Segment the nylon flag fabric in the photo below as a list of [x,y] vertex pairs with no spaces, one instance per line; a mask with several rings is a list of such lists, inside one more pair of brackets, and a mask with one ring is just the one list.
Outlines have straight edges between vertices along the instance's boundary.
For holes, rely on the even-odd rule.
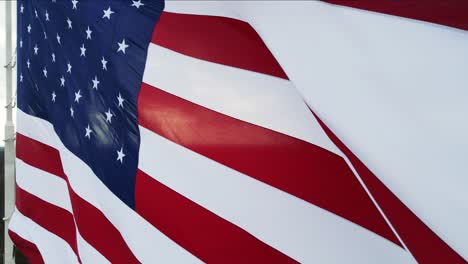
[[[427,1],[428,9],[405,8],[392,1],[382,1],[380,5],[370,1],[291,2],[239,1],[84,1],[18,0],[18,100],[16,148],[16,207],[9,226],[9,235],[20,250],[33,263],[463,263],[468,259],[468,198],[466,194],[466,162],[451,155],[466,153],[467,140],[457,136],[468,129],[463,123],[442,146],[436,142],[420,155],[432,155],[432,163],[405,156],[414,145],[410,140],[384,148],[391,138],[377,132],[358,133],[366,124],[356,125],[370,112],[379,112],[387,104],[404,108],[385,112],[388,124],[397,116],[405,129],[420,127],[403,121],[409,116],[417,123],[422,119],[412,114],[417,109],[424,120],[437,117],[423,111],[432,99],[415,103],[418,107],[408,107],[398,93],[410,85],[417,91],[422,83],[427,93],[435,93],[431,85],[444,84],[454,100],[444,106],[453,119],[439,118],[450,129],[459,114],[466,114],[467,85],[468,39],[466,16],[449,16],[456,9],[436,8],[437,1]],[[406,59],[399,68],[385,62],[402,56]],[[376,93],[385,95],[390,102],[380,104]],[[428,129],[422,139],[438,134]],[[372,98],[365,103],[355,104],[361,98]],[[425,184],[418,183],[418,177],[424,177]],[[359,117],[347,114],[362,111]],[[422,49],[426,59],[417,56]],[[396,53],[391,47],[402,47]]]

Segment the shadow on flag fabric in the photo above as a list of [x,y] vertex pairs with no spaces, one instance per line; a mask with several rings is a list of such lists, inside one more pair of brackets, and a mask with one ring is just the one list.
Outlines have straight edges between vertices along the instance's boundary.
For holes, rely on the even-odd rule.
[[[434,45],[458,51],[459,57],[445,54],[446,63],[440,73],[424,77],[436,83],[451,77],[452,90],[462,99],[468,95],[457,88],[468,83],[461,66],[468,66],[467,16],[451,15],[467,9],[468,5],[438,7],[437,1],[426,1],[427,9],[390,1],[375,2],[367,1],[294,2],[204,1],[42,1],[18,1],[18,96],[16,160],[16,208],[9,227],[9,233],[15,244],[33,263],[441,263],[465,263],[468,256],[468,230],[460,224],[467,219],[466,206],[468,198],[462,184],[454,184],[461,173],[468,172],[466,164],[458,161],[454,170],[445,169],[446,175],[418,173],[422,163],[417,160],[402,173],[393,173],[406,164],[398,145],[382,154],[377,150],[387,145],[374,140],[379,134],[377,128],[359,136],[359,117],[351,115],[365,109],[362,103],[346,111],[347,101],[373,98],[367,105],[378,114],[384,107],[374,93],[385,95],[389,105],[406,106],[395,88],[394,101],[387,87],[397,83],[381,58],[405,56],[409,66],[420,63],[415,43],[426,43],[427,57],[439,58]],[[380,40],[379,26],[390,37],[395,34],[394,46],[398,47],[400,38],[409,43],[396,55],[381,49],[389,40]],[[401,75],[411,85],[425,76],[408,67],[413,76]],[[453,190],[441,198],[429,194],[436,188]],[[435,158],[428,168],[445,168],[448,163]],[[450,149],[446,154],[466,153],[461,144]],[[452,106],[467,114],[468,108],[454,100]],[[427,186],[413,183],[425,175]],[[435,186],[438,177],[445,177],[445,183]],[[439,64],[426,60],[427,69]],[[395,118],[393,111],[388,113],[388,123]],[[401,155],[401,160],[390,159],[395,153]],[[407,116],[416,111],[403,108]],[[434,206],[445,206],[438,212]]]

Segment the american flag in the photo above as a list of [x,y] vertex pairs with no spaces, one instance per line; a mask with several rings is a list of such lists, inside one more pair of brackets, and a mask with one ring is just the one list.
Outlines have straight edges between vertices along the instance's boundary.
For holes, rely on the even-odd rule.
[[164,1],[150,0],[96,1],[92,0],[52,1],[18,1],[18,108],[16,209],[10,224],[10,235],[17,247],[34,263],[303,263],[443,263],[465,263],[464,259],[449,246],[392,193],[335,135],[320,119],[296,89],[258,32],[241,16],[222,11],[221,3],[204,4],[218,7],[199,12],[201,8],[179,2],[169,4],[164,12]]

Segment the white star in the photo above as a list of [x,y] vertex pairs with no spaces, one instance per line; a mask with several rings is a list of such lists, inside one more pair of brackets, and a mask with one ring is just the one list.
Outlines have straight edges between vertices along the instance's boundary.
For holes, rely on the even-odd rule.
[[82,96],[80,93],[80,90],[77,90],[79,91],[75,93],[75,97],[74,101],[78,103],[79,103],[79,101]]
[[107,62],[103,56],[101,61],[103,69],[103,70],[107,70],[107,65],[106,67],[108,60]]
[[71,66],[70,62],[67,63],[67,69],[68,67],[67,72],[68,73],[72,74],[71,73],[72,65]]
[[121,151],[117,151],[117,156],[118,154],[117,161],[118,161],[120,160],[122,164],[123,162],[123,158],[126,156],[123,151],[123,147],[119,150]]
[[72,29],[72,21],[67,17],[68,28],[71,29]]
[[108,18],[110,21],[110,18],[111,14],[115,13],[111,10],[110,5],[107,10],[103,10],[104,14],[102,18]]
[[73,9],[77,9],[77,6],[76,6],[79,1],[76,0],[72,0],[73,7],[71,8]]
[[110,123],[111,123],[111,119],[113,116],[113,115],[110,110],[110,107],[107,112],[105,112],[106,117],[106,121]]
[[52,101],[55,102],[56,96],[55,91],[53,91],[52,96]]
[[23,76],[24,75],[20,74],[20,82],[23,82]]
[[86,130],[85,134],[85,138],[86,136],[89,140],[92,132],[93,132],[90,128],[89,123],[88,126],[84,129]]
[[118,106],[123,108],[123,102],[126,101],[122,98],[120,92],[118,98],[117,96],[118,102]]
[[89,25],[86,31],[85,31],[87,35],[86,39],[92,39],[91,36],[92,31],[90,30]]
[[30,62],[28,58],[26,65],[27,63],[27,68],[30,68]]
[[52,61],[55,62],[56,61],[55,58],[55,54],[53,52],[51,56],[52,56]]
[[66,86],[65,85],[65,79],[63,75],[62,75],[60,79],[61,84],[59,85],[62,87]]
[[20,9],[20,13],[23,13],[24,9],[23,3],[22,5],[21,3]]
[[128,48],[130,46],[125,43],[125,39],[123,39],[121,43],[118,42],[119,47],[117,51],[117,52],[122,51],[125,55],[125,51],[127,47]]
[[49,15],[47,9],[45,15],[45,20],[48,21],[49,21]]
[[58,34],[57,32],[57,37],[56,35],[57,41],[60,45],[61,43],[60,39],[62,38],[58,35]]
[[37,43],[34,48],[34,54],[36,54],[37,56],[39,48],[37,47]]
[[47,77],[47,70],[45,66],[43,70],[44,77],[48,78]]
[[86,47],[85,49],[84,44],[82,44],[82,46],[80,48],[81,52],[80,56],[86,56],[85,51],[86,53]]
[[95,78],[92,80],[93,84],[93,89],[94,87],[97,91],[98,87],[98,83],[99,85],[100,81],[99,82],[96,75]]
[[21,39],[19,43],[20,43],[20,48],[24,47],[23,46],[23,41]]
[[35,14],[35,17],[38,18],[38,14],[36,9],[34,10]]
[[134,3],[130,6],[136,6],[134,7],[138,8],[143,5],[145,4],[141,3],[141,0],[137,0],[139,1],[131,1]]
[[74,111],[72,107],[70,107],[71,118],[72,117],[74,117]]
[[27,29],[28,33],[31,33],[31,30],[32,28],[30,24],[27,26]]

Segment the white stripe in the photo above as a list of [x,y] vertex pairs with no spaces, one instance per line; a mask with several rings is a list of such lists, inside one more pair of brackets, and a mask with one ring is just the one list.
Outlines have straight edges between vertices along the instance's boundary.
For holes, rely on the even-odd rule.
[[9,225],[9,229],[25,239],[35,244],[39,251],[45,263],[57,264],[68,263],[78,263],[78,259],[72,249],[66,241],[45,229],[24,215],[16,208]]
[[47,202],[64,209],[71,213],[72,213],[72,209],[67,184],[64,180],[47,172],[40,170],[25,163],[21,160],[17,158],[16,161],[16,181],[17,185],[29,193]]
[[326,135],[300,96],[292,85],[290,81],[275,77],[193,58],[170,50],[154,44],[150,44],[143,80],[144,82],[167,92],[226,115],[260,126],[301,139],[341,155],[341,153]]
[[293,196],[246,176],[176,144],[140,126],[141,143],[140,150],[139,168],[160,182],[198,204],[247,231],[261,240],[300,262],[313,263],[346,263],[352,260],[357,263],[412,263],[411,255],[398,246],[379,236],[359,226]]
[[209,1],[208,3],[204,3],[204,1],[192,1],[194,0],[184,1],[178,0],[176,1],[166,1],[164,11],[169,12],[185,14],[195,14],[227,17],[246,21],[245,17],[243,12],[238,12],[244,1]]
[[63,146],[50,123],[41,119],[26,114],[19,109],[17,113],[18,125],[18,132],[59,150],[63,167],[72,188],[79,196],[94,206],[103,213],[106,217],[120,232],[129,247],[140,262],[145,263],[152,263],[156,255],[161,262],[172,263],[199,263],[199,260],[161,233],[145,220],[121,201],[95,176],[90,168],[77,157]]
[[92,264],[96,263],[97,264],[102,264],[111,263],[94,248],[86,241],[84,239],[78,231],[76,228],[77,232],[77,244],[78,250],[80,257],[81,262],[84,264],[88,263]]

